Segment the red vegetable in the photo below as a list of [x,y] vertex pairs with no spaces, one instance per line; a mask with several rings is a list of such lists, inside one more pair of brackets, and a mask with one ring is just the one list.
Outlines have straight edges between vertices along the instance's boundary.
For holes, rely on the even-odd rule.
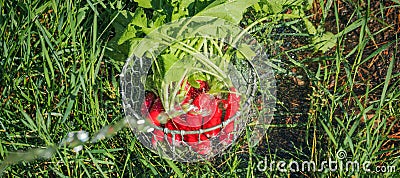
[[151,141],[153,146],[156,147],[158,142],[162,142],[164,139],[164,132],[160,130],[155,129],[153,132],[153,136]]
[[[174,144],[172,140],[173,137],[171,133],[170,133],[168,134],[167,135],[167,139],[169,143],[174,145],[176,146],[181,144],[182,142],[182,135],[178,134],[173,134],[175,135],[174,140]],[[165,127],[169,129],[170,130],[179,130],[176,125],[172,120],[169,120],[165,125]]]
[[[227,110],[226,108],[225,116],[223,120],[225,121],[229,119],[235,115],[237,113],[240,106],[240,96],[236,94],[235,95],[236,90],[233,86],[232,88],[230,88],[231,93],[228,94],[228,96],[227,101],[223,101],[227,104]],[[233,134],[231,133],[234,129],[234,121],[232,121],[226,125],[222,130],[220,137],[220,141],[224,144],[229,144],[232,142],[233,138]]]
[[[231,93],[229,93],[227,99],[217,99],[212,95],[207,93],[210,89],[206,81],[196,80],[200,84],[200,88],[195,88],[186,83],[185,89],[188,91],[182,104],[186,104],[190,107],[187,113],[166,121],[165,125],[160,123],[165,111],[161,102],[161,99],[156,97],[155,93],[148,93],[146,96],[144,105],[142,111],[146,111],[146,108],[149,108],[149,118],[154,125],[167,128],[169,130],[192,131],[197,131],[201,129],[207,129],[218,125],[232,117],[238,112],[240,105],[240,96],[236,94],[236,90],[234,87],[230,88]],[[209,139],[220,134],[219,139],[224,144],[229,144],[233,141],[234,121],[232,121],[223,128],[214,130],[200,134],[187,134],[183,135],[179,134],[167,134],[167,140],[169,144],[173,144],[174,146],[181,145],[183,141],[189,144],[193,150],[200,154],[208,154],[211,150],[211,143]],[[153,133],[152,143],[155,147],[158,142],[164,141],[164,131],[156,129]],[[223,117],[224,109],[225,111],[225,116]]]
[[[219,100],[215,103],[217,103],[216,110],[210,120],[206,121],[204,121],[202,128],[203,129],[207,129],[218,125],[221,124],[221,120],[223,112],[219,105],[221,105],[221,101]],[[209,138],[211,138],[219,134],[219,133],[221,129],[217,128],[219,129],[217,129],[207,132],[203,133]]]
[[156,98],[156,95],[152,92],[148,92],[145,97],[145,106],[147,109],[151,109],[150,108],[154,102]]
[[[175,124],[176,122],[177,127],[179,130],[190,131],[195,131],[201,129],[202,117],[197,115],[192,115],[186,114],[188,115],[183,115],[179,118],[178,119],[174,119]],[[186,141],[190,140],[194,140],[194,138],[198,137],[198,134],[186,134],[188,135],[184,135],[184,140]]]
[[197,98],[199,94],[205,93],[209,91],[209,86],[206,81],[198,80],[195,82],[199,83],[200,87],[198,88],[192,87],[187,81],[186,83],[184,87],[184,88],[187,92],[185,97],[181,104],[181,105],[190,104],[193,102],[194,102],[195,98]]
[[[195,131],[200,129],[202,127],[200,126],[192,126],[192,123],[196,122],[200,124],[202,119],[201,116],[194,116],[182,115],[182,116],[175,118],[172,121],[178,130],[189,131]],[[183,138],[184,138],[184,141],[188,143],[191,142],[198,142],[199,134],[185,134]]]
[[157,126],[158,126],[162,125],[160,123],[160,117],[159,119],[160,113],[164,112],[164,107],[163,109],[162,103],[160,98],[157,98],[154,102],[150,110],[150,118],[153,124]]
[[188,113],[189,118],[190,117],[195,117],[197,118],[196,122],[192,122],[191,120],[188,120],[190,126],[201,126],[205,123],[209,121],[216,111],[217,105],[216,99],[211,95],[209,94],[204,93],[199,95],[198,96],[194,101],[193,104],[196,107]]
[[142,106],[141,110],[143,115],[147,117],[150,109],[156,98],[156,95],[152,92],[148,92],[147,94],[146,92],[145,100]]
[[228,94],[228,106],[227,110],[230,110],[230,112],[227,112],[231,115],[229,116],[227,117],[232,117],[238,110],[240,106],[240,96],[237,94],[235,93],[237,92],[235,88],[233,87],[230,88],[231,93]]
[[182,104],[189,105],[189,111],[184,111],[188,114],[183,114],[180,119],[173,119],[180,125],[187,126],[190,128],[184,128],[190,130],[196,129],[200,129],[205,119],[207,122],[211,118],[215,111],[216,106],[216,102],[212,95],[204,93],[209,90],[209,86],[206,82],[199,80],[196,81],[200,84],[200,88],[188,87],[189,83],[184,88],[189,90]]
[[190,88],[188,93],[189,97],[193,98],[197,98],[200,94],[208,92],[210,88],[209,87],[208,83],[204,81],[200,80],[196,80],[196,82],[200,84],[200,87],[198,88],[192,87]]

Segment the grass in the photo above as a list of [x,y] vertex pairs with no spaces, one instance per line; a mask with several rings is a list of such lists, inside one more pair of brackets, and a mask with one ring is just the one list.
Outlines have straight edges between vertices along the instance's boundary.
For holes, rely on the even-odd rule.
[[[376,176],[394,177],[399,174],[399,127],[400,69],[398,28],[400,24],[389,14],[399,12],[399,2],[387,3],[344,1],[321,1],[314,1],[314,8],[307,11],[307,18],[312,19],[319,34],[311,34],[305,27],[303,19],[293,18],[283,19],[273,15],[288,13],[300,5],[288,5],[278,12],[249,10],[240,24],[245,26],[255,20],[267,16],[271,18],[252,28],[251,33],[261,42],[270,47],[269,55],[274,66],[278,87],[278,100],[275,118],[263,143],[256,149],[248,148],[245,135],[227,153],[212,160],[193,164],[175,162],[163,159],[142,146],[129,129],[124,129],[110,139],[86,146],[82,152],[76,153],[67,148],[60,149],[52,158],[16,164],[5,169],[3,176],[10,177],[40,176],[79,177],[113,177],[162,176],[187,177],[191,176],[214,177],[237,175],[246,177],[267,176],[319,177]],[[84,130],[92,134],[109,124],[116,122],[123,117],[119,87],[119,74],[125,61],[108,55],[109,42],[113,36],[112,22],[121,10],[126,9],[133,11],[136,7],[135,2],[113,1],[23,1],[14,2],[0,0],[0,56],[0,161],[11,152],[54,145],[58,143],[71,131]],[[338,171],[334,172],[298,172],[260,171],[256,165],[265,158],[269,160],[302,161],[312,160],[319,163],[330,158],[337,160],[336,153],[340,150],[345,150],[349,160],[370,161],[372,166],[394,166],[396,172],[376,173]],[[325,52],[316,51],[312,38],[326,31],[335,33],[336,46]]]

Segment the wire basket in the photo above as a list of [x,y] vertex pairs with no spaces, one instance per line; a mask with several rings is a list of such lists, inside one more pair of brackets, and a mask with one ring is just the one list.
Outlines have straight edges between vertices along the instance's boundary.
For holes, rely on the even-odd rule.
[[[232,25],[220,19],[205,17],[200,18],[184,19],[178,21],[155,32],[146,39],[142,40],[141,44],[137,45],[138,52],[131,56],[127,61],[121,73],[121,92],[126,121],[130,126],[137,137],[144,146],[164,157],[183,162],[192,162],[202,160],[209,159],[219,154],[226,149],[237,140],[248,123],[260,123],[264,124],[270,121],[259,117],[261,115],[271,115],[273,111],[260,112],[259,107],[255,103],[260,102],[269,105],[268,110],[274,106],[267,103],[264,97],[266,92],[274,93],[274,81],[266,81],[274,78],[272,70],[262,62],[266,57],[262,50],[256,49],[251,49],[257,53],[253,60],[241,59],[234,55],[230,60],[228,67],[227,77],[233,85],[235,89],[235,93],[240,96],[240,109],[229,118],[224,118],[220,124],[210,127],[185,130],[176,128],[170,129],[165,126],[156,125],[148,119],[149,113],[147,112],[143,113],[143,104],[146,96],[145,85],[148,73],[152,66],[154,60],[154,56],[158,56],[166,47],[165,45],[170,39],[179,40],[201,36],[209,36],[209,31],[197,25],[212,22],[218,24],[218,28],[223,27],[223,34],[218,34],[214,37],[222,41],[229,41],[230,37],[226,37],[226,33],[235,36],[242,36],[237,41],[233,40],[236,46],[240,46],[245,43],[249,44],[254,42],[250,35],[246,34],[239,27],[232,27]],[[181,30],[183,27],[198,29],[195,34],[187,34],[177,35],[182,31],[187,31],[191,32],[194,30]],[[254,138],[258,141],[259,137],[263,135],[265,129],[262,128],[252,133],[260,134]],[[204,138],[204,134],[211,132],[217,133],[210,137]],[[274,96],[268,100],[274,104]],[[177,28],[178,33],[171,33]],[[166,33],[175,35],[169,37]],[[263,88],[268,88],[267,91],[262,91]],[[189,141],[189,137],[196,141]],[[210,57],[210,55],[205,54],[204,56]],[[201,125],[207,124],[203,121]],[[249,45],[252,47],[258,45]]]
[[[229,68],[236,68],[229,71],[229,75],[234,85],[241,97],[240,110],[231,117],[221,122],[221,124],[205,129],[192,130],[188,131],[182,130],[172,130],[154,125],[144,116],[141,109],[145,93],[143,89],[141,79],[147,75],[147,71],[142,69],[145,63],[148,59],[133,57],[127,63],[124,67],[121,77],[121,83],[123,103],[126,115],[131,116],[130,121],[138,138],[145,146],[162,155],[175,160],[184,161],[195,161],[201,159],[208,159],[220,153],[237,139],[245,126],[249,121],[250,112],[252,103],[257,90],[257,74],[251,62],[247,60],[243,61],[239,64],[235,64]],[[220,130],[218,135],[206,140],[202,140],[202,134],[216,130]],[[187,136],[197,136],[198,143],[189,143],[181,139],[183,141],[177,141],[177,138],[183,138]],[[154,134],[157,132],[162,132],[162,139],[159,134]],[[153,144],[156,137],[157,143]],[[199,146],[201,150],[199,152]],[[228,128],[233,126],[233,128]]]

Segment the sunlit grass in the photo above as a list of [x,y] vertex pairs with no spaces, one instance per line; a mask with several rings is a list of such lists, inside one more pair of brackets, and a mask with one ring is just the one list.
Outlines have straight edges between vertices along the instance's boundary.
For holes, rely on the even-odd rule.
[[[399,3],[389,7],[381,6],[373,12],[367,9],[372,3],[368,1],[360,4],[354,2],[318,1],[322,11],[311,11],[323,14],[314,26],[322,33],[328,30],[322,28],[331,12],[336,24],[330,31],[335,34],[336,46],[325,53],[316,50],[311,38],[319,34],[310,34],[301,18],[284,18],[275,14],[288,14],[296,5],[287,4],[278,12],[249,10],[241,24],[245,26],[260,18],[272,16],[249,31],[260,41],[269,47],[268,53],[281,88],[300,87],[303,91],[294,95],[299,97],[291,99],[305,101],[299,108],[306,107],[306,111],[292,109],[293,105],[284,98],[289,91],[282,90],[277,104],[276,121],[271,125],[269,134],[278,133],[282,130],[298,132],[299,138],[288,137],[282,140],[267,135],[261,147],[256,149],[249,148],[245,135],[226,153],[210,161],[188,164],[165,160],[142,146],[129,129],[124,129],[111,139],[85,146],[82,152],[75,153],[69,148],[60,149],[51,159],[42,159],[31,162],[22,162],[5,169],[4,176],[13,177],[39,176],[80,177],[134,177],[147,175],[160,176],[192,176],[215,177],[235,175],[252,177],[261,176],[339,176],[344,177],[352,175],[365,176],[374,174],[361,172],[304,172],[292,173],[273,171],[258,171],[257,164],[267,156],[268,160],[312,160],[319,162],[335,157],[339,149],[344,149],[352,160],[371,161],[373,165],[389,165],[399,167],[399,138],[389,134],[399,119],[400,78],[398,48],[399,40],[396,34],[383,44],[376,44],[373,49],[369,44],[374,44],[378,36],[395,27],[391,24],[384,23],[385,13],[389,8],[398,9]],[[111,23],[122,9],[135,10],[135,3],[91,1],[31,1],[27,3],[0,0],[0,153],[1,161],[11,152],[56,145],[71,131],[85,130],[92,135],[106,125],[114,123],[123,117],[119,84],[119,74],[126,59],[117,59],[107,56],[108,45],[114,34]],[[360,71],[381,61],[384,72],[378,82],[371,77],[364,80]],[[355,11],[350,15],[354,20],[341,17],[339,8],[345,4],[354,7]],[[368,22],[379,18],[383,28],[375,32]],[[348,44],[349,33],[359,29],[355,44]],[[293,147],[281,147],[279,152],[274,144],[287,140]],[[298,121],[285,122],[283,118],[294,118],[299,116]],[[349,51],[345,50],[347,45],[356,45]],[[305,18],[311,18],[311,12],[307,11]],[[399,173],[385,173],[389,177]],[[299,44],[293,47],[297,39]],[[301,137],[302,143],[296,142]]]

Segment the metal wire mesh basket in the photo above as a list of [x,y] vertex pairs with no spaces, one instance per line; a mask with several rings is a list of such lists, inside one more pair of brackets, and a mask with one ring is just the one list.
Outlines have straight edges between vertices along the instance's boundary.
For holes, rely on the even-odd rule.
[[[230,70],[229,75],[234,85],[241,97],[240,110],[228,119],[226,119],[219,124],[210,128],[186,131],[184,130],[171,130],[167,128],[154,125],[144,116],[142,110],[137,108],[142,108],[145,92],[141,86],[143,85],[140,79],[147,75],[147,71],[141,68],[139,64],[144,64],[146,60],[134,57],[129,60],[123,69],[121,77],[121,84],[124,109],[127,115],[132,116],[129,121],[137,123],[131,123],[138,139],[147,147],[155,151],[161,155],[177,160],[184,161],[193,161],[201,159],[208,159],[218,154],[234,142],[243,130],[250,117],[251,104],[257,91],[257,77],[255,69],[250,61],[244,61],[231,67],[236,69]],[[202,140],[202,134],[214,131],[219,130],[217,135],[206,140]],[[189,143],[183,139],[187,136],[197,136],[198,143],[193,142]],[[159,134],[154,134],[157,132],[162,132],[162,139]],[[155,137],[157,140],[157,144],[154,144]],[[233,126],[233,129],[226,129]]]
[[[203,128],[205,123],[203,118],[202,126],[195,129],[181,129],[175,128],[171,129],[162,124],[158,125],[153,123],[148,119],[149,113],[143,111],[143,104],[147,93],[145,85],[147,76],[153,64],[154,56],[158,56],[165,47],[161,46],[166,43],[162,40],[189,38],[198,35],[203,36],[207,36],[209,32],[201,27],[197,30],[195,35],[182,33],[184,35],[163,38],[164,33],[173,34],[181,34],[179,33],[170,33],[171,29],[185,26],[189,28],[199,28],[191,26],[192,23],[196,25],[206,22],[216,22],[220,26],[225,23],[224,21],[218,22],[221,19],[209,18],[204,18],[182,20],[177,24],[173,24],[160,30],[153,35],[152,40],[141,42],[147,46],[138,46],[139,54],[133,55],[127,61],[121,73],[121,92],[126,119],[136,136],[143,145],[162,156],[175,160],[185,162],[192,162],[211,158],[223,151],[236,141],[248,123],[253,122],[266,123],[267,120],[260,119],[259,115],[267,115],[272,113],[272,111],[260,112],[259,107],[256,103],[265,103],[265,91],[260,91],[267,85],[268,90],[273,94],[274,82],[264,82],[273,77],[271,70],[260,61],[265,60],[265,56],[259,49],[256,56],[252,61],[245,59],[239,59],[234,55],[230,60],[226,80],[233,84],[235,91],[228,91],[241,97],[238,101],[239,109],[230,118],[225,118],[217,125],[211,127]],[[231,28],[231,23],[224,27],[225,32],[227,31],[234,36],[244,36],[237,41],[237,47],[242,43],[252,43],[253,39],[248,35],[243,35],[239,27]],[[217,133],[210,137],[204,137],[205,133],[213,132]],[[219,37],[219,40],[228,41],[224,32],[223,37]],[[151,51],[149,56],[139,50]],[[254,133],[262,136],[263,132],[255,131]],[[273,102],[274,98],[269,100]],[[209,57],[211,55],[203,55]],[[194,139],[190,140],[189,137]]]

